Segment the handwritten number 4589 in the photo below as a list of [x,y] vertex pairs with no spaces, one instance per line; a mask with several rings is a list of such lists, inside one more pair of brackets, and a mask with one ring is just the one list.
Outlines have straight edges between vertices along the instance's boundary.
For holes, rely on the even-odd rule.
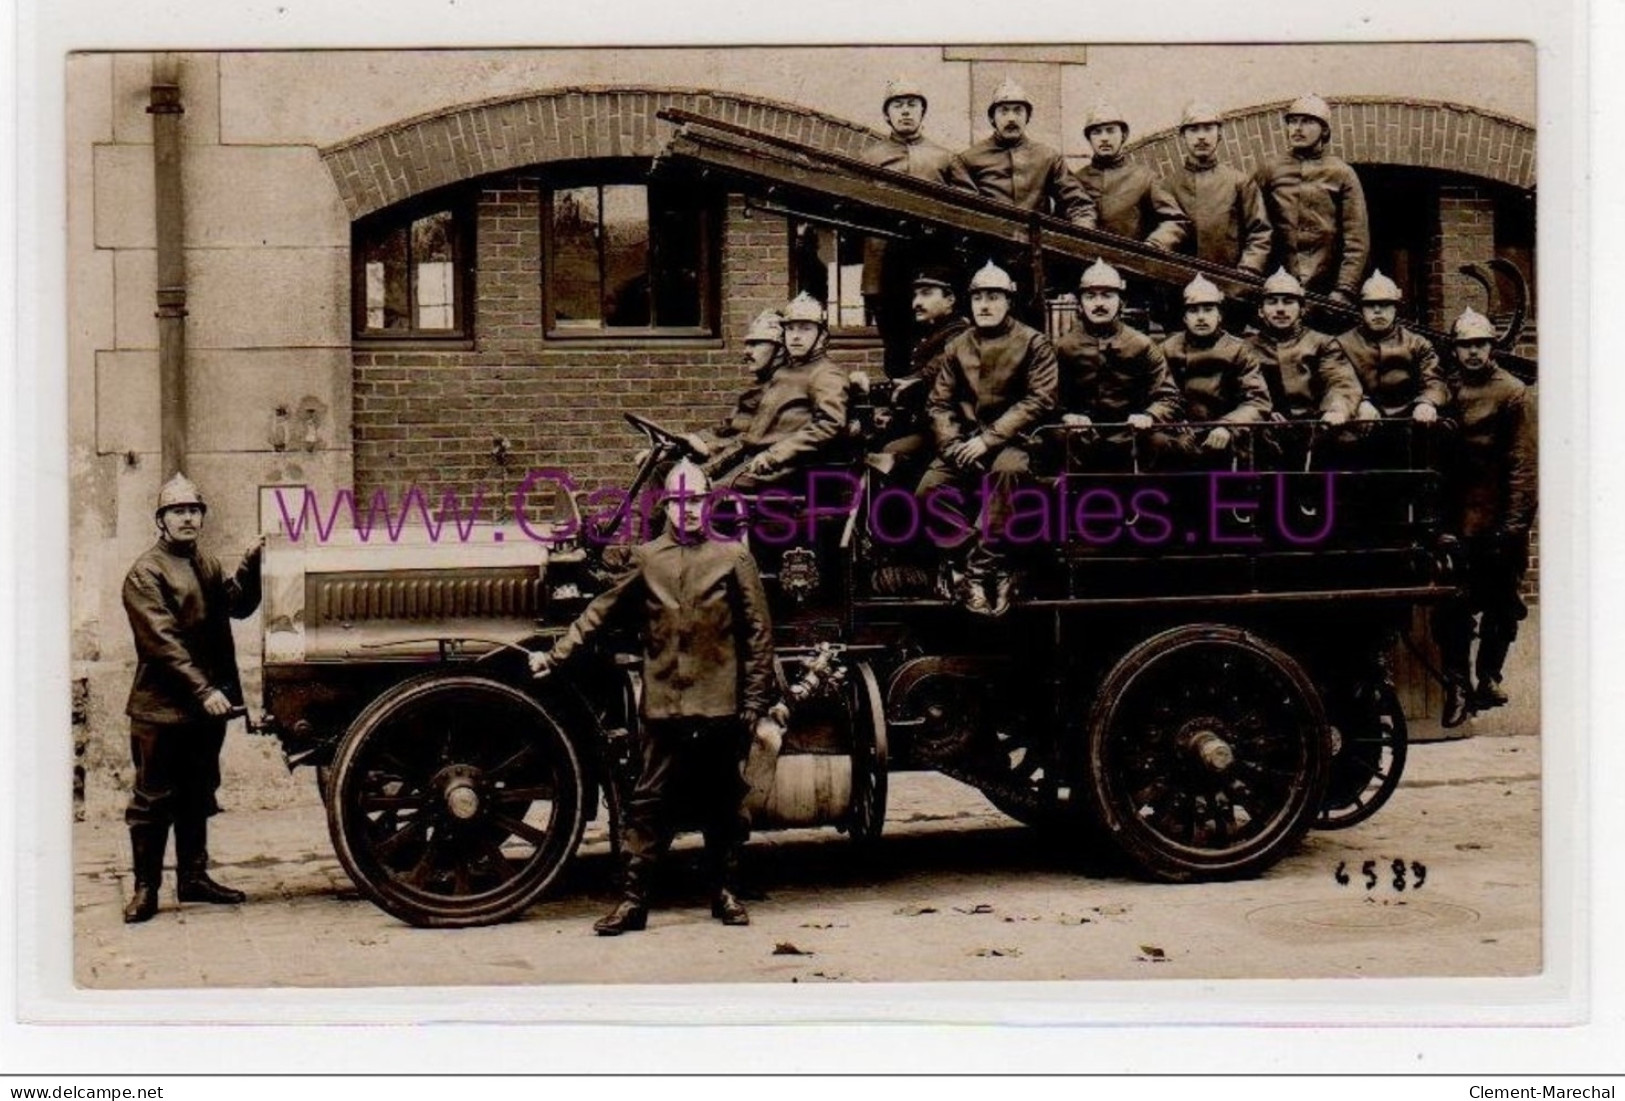
[[[1393,890],[1401,892],[1409,888],[1420,890],[1427,879],[1427,867],[1414,859],[1408,865],[1403,859],[1395,858],[1388,864],[1391,875],[1390,883]],[[1367,891],[1374,890],[1379,882],[1378,860],[1366,860],[1360,865],[1359,874],[1364,878],[1364,886]],[[1340,861],[1334,873],[1334,878],[1340,886],[1350,885],[1351,877],[1346,861]]]

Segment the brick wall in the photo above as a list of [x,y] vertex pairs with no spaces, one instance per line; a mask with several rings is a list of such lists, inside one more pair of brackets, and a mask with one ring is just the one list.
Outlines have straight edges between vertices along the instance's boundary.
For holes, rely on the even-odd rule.
[[1468,185],[1446,185],[1439,188],[1438,217],[1430,243],[1427,294],[1430,316],[1449,326],[1466,306],[1482,311],[1486,308],[1483,288],[1460,272],[1461,265],[1481,262],[1495,255],[1495,206],[1493,198],[1479,188]]
[[[631,411],[681,430],[702,428],[722,418],[745,383],[739,338],[757,312],[784,304],[789,290],[789,232],[784,220],[756,212],[746,218],[742,197],[728,197],[721,232],[721,339],[583,345],[543,339],[541,288],[541,191],[536,178],[518,175],[495,179],[480,191],[476,211],[475,347],[471,350],[355,347],[354,440],[356,494],[363,501],[379,489],[395,500],[411,486],[420,488],[435,506],[445,490],[467,498],[483,486],[487,505],[510,502],[529,469],[563,468],[584,487],[623,485],[631,472],[631,455],[642,443],[621,415]],[[863,345],[837,348],[831,355],[842,367],[878,369],[879,348]],[[492,453],[495,438],[504,437],[511,449],[501,463]]]

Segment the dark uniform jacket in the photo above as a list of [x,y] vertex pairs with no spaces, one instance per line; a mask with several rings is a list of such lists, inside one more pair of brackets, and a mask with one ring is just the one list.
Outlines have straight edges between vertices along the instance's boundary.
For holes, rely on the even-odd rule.
[[1161,424],[1182,418],[1183,404],[1179,389],[1168,369],[1166,358],[1155,340],[1118,321],[1105,334],[1095,334],[1081,322],[1058,340],[1055,351],[1060,365],[1061,412],[1086,414],[1094,421],[1104,423],[1125,421],[1130,414],[1145,413]]
[[808,463],[840,437],[845,430],[847,411],[847,380],[845,374],[828,359],[821,348],[800,364],[783,359],[759,385],[744,392],[728,420],[704,434],[709,440],[748,454],[765,451],[773,465],[770,474]]
[[1034,141],[1024,135],[1014,143],[1007,143],[994,134],[974,144],[958,155],[959,162],[977,192],[981,195],[1017,205],[1025,209],[1056,216],[1089,228],[1095,228],[1099,222],[1093,199],[1069,170],[1062,155],[1051,147]]
[[1274,260],[1297,278],[1309,292],[1325,294],[1338,289],[1356,300],[1371,249],[1367,209],[1361,184],[1353,169],[1340,158],[1325,153],[1323,147],[1309,156],[1286,155],[1261,165],[1257,176],[1274,230]]
[[1217,161],[1201,162],[1188,157],[1166,182],[1169,191],[1190,220],[1195,255],[1201,259],[1263,274],[1270,256],[1272,231],[1262,193],[1256,180],[1235,168]]
[[1146,166],[1125,161],[1121,156],[1102,158],[1097,156],[1076,172],[1076,178],[1096,203],[1098,228],[1170,251],[1177,249],[1190,235],[1189,219],[1172,194]]
[[1460,371],[1451,381],[1453,400],[1450,415],[1460,425],[1447,485],[1447,498],[1462,535],[1473,536],[1503,531],[1526,535],[1534,520],[1537,501],[1537,422],[1531,394],[1524,384],[1497,366],[1481,372]]
[[753,557],[744,541],[695,539],[686,542],[668,533],[633,549],[630,568],[613,587],[596,597],[552,647],[554,660],[562,663],[614,618],[629,615],[639,601],[643,605],[642,636],[646,657],[642,706],[645,719],[661,719],[741,716],[749,720],[764,714],[776,696],[771,624],[765,592]]
[[1312,419],[1339,409],[1352,419],[1362,397],[1361,384],[1337,340],[1300,324],[1287,334],[1279,334],[1267,326],[1251,336],[1249,342],[1259,358],[1263,374],[1270,391],[1274,411],[1291,420]]
[[231,576],[226,576],[217,558],[200,550],[184,555],[161,541],[143,553],[128,571],[121,594],[134,637],[138,665],[125,710],[130,717],[150,723],[179,724],[208,719],[201,703],[216,689],[237,705],[244,703],[229,619],[249,616],[258,607],[262,587],[256,559],[246,556]]
[[1449,400],[1449,392],[1437,353],[1431,343],[1397,323],[1379,339],[1370,338],[1363,326],[1358,326],[1339,336],[1337,341],[1356,374],[1366,398],[1385,417],[1407,416],[1417,403],[1424,401],[1442,409]]
[[1211,338],[1200,340],[1187,332],[1175,334],[1163,343],[1162,349],[1173,377],[1180,386],[1187,420],[1197,422],[1257,423],[1265,420],[1271,410],[1271,398],[1256,354],[1249,344],[1221,330]]
[[[865,163],[928,181],[974,190],[974,184],[952,152],[921,135],[905,140],[894,133],[884,139],[873,143],[864,149],[861,157]],[[866,295],[880,295],[886,288],[884,273],[888,253],[903,253],[905,266],[913,250],[895,248],[897,243],[874,237],[864,239],[863,270],[861,292]],[[904,271],[903,276],[911,277],[912,273]]]
[[994,451],[1047,419],[1056,408],[1057,374],[1055,350],[1047,336],[1009,317],[993,329],[967,328],[949,340],[941,353],[924,368],[934,376],[927,408],[939,451],[958,441],[980,433]]

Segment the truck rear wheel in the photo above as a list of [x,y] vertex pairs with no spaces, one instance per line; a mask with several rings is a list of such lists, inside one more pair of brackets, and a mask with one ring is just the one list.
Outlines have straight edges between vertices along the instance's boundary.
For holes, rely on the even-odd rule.
[[1326,788],[1330,756],[1329,731],[1318,692],[1300,665],[1277,647],[1245,631],[1221,625],[1200,624],[1171,629],[1140,643],[1117,663],[1101,687],[1090,723],[1088,757],[1094,807],[1108,836],[1147,874],[1172,882],[1243,878],[1260,873],[1292,849],[1313,822]]
[[417,927],[461,927],[498,923],[520,914],[548,889],[574,853],[584,829],[585,782],[578,755],[562,727],[539,701],[506,683],[481,676],[434,674],[399,685],[376,700],[353,723],[334,758],[327,794],[328,826],[339,860],[364,895],[390,914]]

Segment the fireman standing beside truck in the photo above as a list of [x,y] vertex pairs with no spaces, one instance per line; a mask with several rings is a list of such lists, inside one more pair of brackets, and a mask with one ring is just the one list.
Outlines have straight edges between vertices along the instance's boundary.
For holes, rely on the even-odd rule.
[[208,507],[196,486],[179,472],[160,489],[154,516],[159,540],[135,561],[124,580],[122,598],[134,638],[137,666],[127,705],[135,777],[126,815],[131,840],[134,887],[123,916],[126,923],[146,922],[156,914],[163,861],[171,825],[175,834],[178,901],[237,905],[245,901],[244,893],[221,885],[208,877],[207,820],[220,809],[214,797],[220,783],[219,757],[229,716],[244,703],[229,619],[252,615],[260,600],[259,562],[264,539],[252,543],[233,574],[226,575],[217,559],[197,546]]
[[596,636],[614,615],[642,606],[645,656],[640,773],[622,821],[623,896],[616,908],[593,926],[598,935],[617,935],[646,928],[652,868],[672,843],[682,803],[688,803],[702,826],[713,916],[727,926],[749,925],[748,912],[735,896],[738,854],[748,837],[749,820],[742,806],[747,792],[743,771],[751,736],[759,722],[774,723],[769,714],[778,694],[767,596],[747,542],[715,538],[708,532],[703,504],[711,487],[704,471],[685,460],[674,467],[665,482],[668,531],[633,550],[631,568],[609,589],[594,599],[549,651],[530,656],[531,674],[543,679]]

